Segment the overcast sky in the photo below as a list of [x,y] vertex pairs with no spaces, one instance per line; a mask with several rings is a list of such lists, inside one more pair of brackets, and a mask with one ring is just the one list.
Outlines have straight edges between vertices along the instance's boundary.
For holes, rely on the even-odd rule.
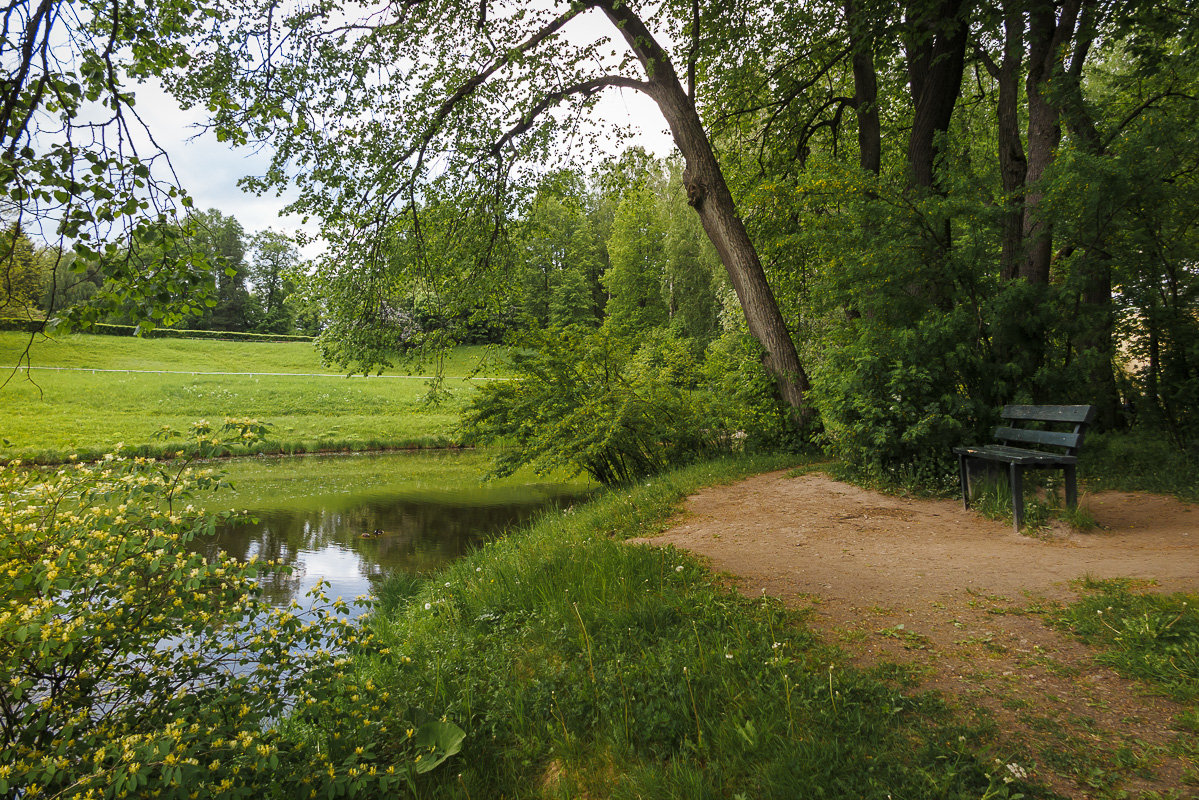
[[[196,207],[204,210],[214,208],[237,219],[248,234],[268,228],[291,234],[301,225],[299,218],[279,216],[287,202],[287,197],[259,196],[242,192],[237,181],[245,175],[262,173],[268,163],[267,155],[248,148],[232,148],[228,143],[218,142],[214,134],[199,132],[196,125],[203,117],[199,112],[182,110],[172,97],[156,86],[144,85],[137,89],[137,109],[158,142],[168,153],[182,185],[193,197]],[[638,134],[626,145],[639,144],[660,157],[673,153],[674,147],[663,120],[653,102],[638,92],[608,89],[594,114],[614,123],[626,122]]]

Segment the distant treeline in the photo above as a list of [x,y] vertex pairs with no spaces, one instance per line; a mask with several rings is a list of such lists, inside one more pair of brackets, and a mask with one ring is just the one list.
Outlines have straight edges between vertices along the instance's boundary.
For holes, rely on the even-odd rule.
[[[282,342],[312,342],[314,337],[301,335],[265,334],[230,331],[195,330],[156,328],[141,333],[148,338],[178,338],[235,341]],[[9,319],[0,318],[0,331],[16,331],[34,333],[41,333],[47,325],[43,320]],[[137,336],[137,326],[98,323],[81,332],[99,335],[122,336]]]

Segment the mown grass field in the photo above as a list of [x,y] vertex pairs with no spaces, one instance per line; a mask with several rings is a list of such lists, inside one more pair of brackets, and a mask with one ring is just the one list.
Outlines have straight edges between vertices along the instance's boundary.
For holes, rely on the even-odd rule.
[[0,391],[0,459],[56,461],[73,452],[95,456],[121,443],[152,454],[165,448],[154,436],[165,426],[184,432],[199,418],[218,424],[226,417],[253,417],[274,426],[262,450],[280,452],[451,445],[458,441],[457,422],[479,376],[503,377],[494,349],[464,346],[451,353],[443,367],[446,378],[437,405],[428,402],[432,364],[401,365],[376,378],[349,377],[321,364],[316,349],[309,343],[272,343],[133,338],[83,335],[35,340],[25,361],[28,334],[1,332],[0,357],[5,382]]

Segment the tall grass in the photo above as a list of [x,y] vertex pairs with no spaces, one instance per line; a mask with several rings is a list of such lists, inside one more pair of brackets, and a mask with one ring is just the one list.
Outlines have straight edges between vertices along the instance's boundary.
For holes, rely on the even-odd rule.
[[802,616],[769,599],[745,599],[725,591],[700,563],[680,551],[618,541],[659,529],[681,499],[699,487],[785,463],[758,459],[696,466],[613,492],[490,545],[427,580],[398,579],[383,590],[384,606],[374,623],[390,650],[388,658],[361,666],[368,679],[407,701],[445,714],[468,731],[466,750],[428,791],[447,797],[915,797],[968,798],[1014,796],[1018,785],[993,772],[980,732],[956,726],[936,696],[908,692],[901,675],[856,670],[806,629]]
[[1177,700],[1197,705],[1192,712],[1199,725],[1199,594],[1162,594],[1138,592],[1131,581],[1086,579],[1079,585],[1084,595],[1058,615],[1058,623],[1070,629],[1086,642],[1100,648],[1098,659],[1127,676],[1139,679]]
[[[12,371],[30,340],[27,335],[0,332],[0,364],[9,367],[8,381],[0,390],[0,458],[53,462],[73,451],[85,457],[98,455],[123,442],[137,454],[162,456],[179,448],[174,444],[157,442],[154,435],[165,426],[184,431],[197,419],[219,420],[225,417],[253,417],[274,425],[269,438],[246,452],[302,452],[442,446],[458,443],[457,422],[474,386],[466,377],[484,365],[492,376],[504,370],[485,348],[461,348],[453,352],[445,365],[446,381],[435,405],[429,403],[430,384],[420,377],[346,378],[322,366],[311,343],[258,343],[127,338],[78,335],[35,342],[31,353],[33,367],[69,367],[65,370]],[[391,375],[425,375],[429,365],[411,364]],[[285,373],[248,375],[212,375],[205,372]],[[105,372],[101,370],[143,370],[147,372]]]

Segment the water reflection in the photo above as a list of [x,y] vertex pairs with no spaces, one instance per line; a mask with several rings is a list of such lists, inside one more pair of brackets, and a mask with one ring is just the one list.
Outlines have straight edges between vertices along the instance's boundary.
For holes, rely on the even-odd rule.
[[533,485],[524,487],[450,492],[399,493],[381,498],[376,492],[361,498],[339,494],[316,506],[309,498],[301,510],[273,510],[254,514],[256,522],[220,526],[214,536],[196,544],[198,549],[210,558],[220,549],[243,561],[257,555],[258,559],[277,560],[292,567],[291,575],[278,574],[264,578],[263,591],[272,604],[283,605],[293,599],[300,600],[321,578],[330,584],[328,596],[349,599],[372,592],[382,579],[396,570],[421,572],[437,568],[548,507],[567,505],[581,497],[577,487]]

